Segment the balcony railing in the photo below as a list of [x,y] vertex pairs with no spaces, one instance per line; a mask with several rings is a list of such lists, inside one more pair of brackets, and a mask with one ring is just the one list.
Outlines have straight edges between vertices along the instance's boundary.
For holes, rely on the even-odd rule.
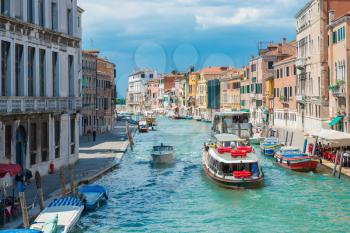
[[303,95],[296,95],[296,97],[295,97],[297,102],[300,103],[304,104],[305,102],[305,96]]
[[43,97],[0,97],[0,114],[6,114],[25,113],[48,112],[60,112],[77,111],[82,109],[82,102],[80,98],[65,98]]
[[330,88],[334,97],[346,97],[346,86],[344,85],[333,85],[335,86],[331,86]]
[[296,68],[301,69],[299,70],[305,69],[306,63],[306,58],[299,58],[297,59],[295,65],[296,63]]

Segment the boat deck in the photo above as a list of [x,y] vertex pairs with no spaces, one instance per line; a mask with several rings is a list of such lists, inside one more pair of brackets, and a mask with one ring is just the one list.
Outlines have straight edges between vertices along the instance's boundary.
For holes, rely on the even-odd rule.
[[212,148],[209,151],[209,152],[212,157],[220,162],[227,163],[227,164],[232,163],[242,163],[240,162],[247,163],[253,163],[258,162],[258,159],[255,153],[248,153],[246,157],[234,157],[229,153],[225,153],[221,154],[216,150]]

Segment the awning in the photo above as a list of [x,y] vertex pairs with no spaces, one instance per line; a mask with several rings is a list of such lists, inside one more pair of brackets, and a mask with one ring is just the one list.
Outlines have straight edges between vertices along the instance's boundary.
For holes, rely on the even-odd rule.
[[5,177],[8,172],[10,175],[11,176],[16,176],[22,169],[20,165],[16,164],[0,164],[0,178],[1,178]]
[[314,137],[318,137],[320,140],[324,140],[325,142],[330,144],[330,146],[334,146],[338,147],[343,146],[350,146],[350,134],[343,132],[335,131],[337,130],[320,129],[320,130],[309,131],[306,135]]
[[337,117],[333,118],[329,124],[331,126],[333,126],[337,124],[338,122],[339,124],[339,120],[340,122],[343,118],[343,116],[335,116]]
[[248,109],[241,109],[240,111],[242,112],[249,113],[251,111]]

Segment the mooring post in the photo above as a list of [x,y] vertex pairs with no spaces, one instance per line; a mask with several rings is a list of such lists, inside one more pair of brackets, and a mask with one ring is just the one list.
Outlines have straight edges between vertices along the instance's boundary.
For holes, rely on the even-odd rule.
[[65,196],[66,194],[65,179],[63,171],[63,169],[61,166],[59,170],[60,175],[61,191],[62,196]]
[[312,154],[310,155],[314,156],[315,154],[316,148],[318,141],[318,139],[320,138],[316,137],[315,142],[313,147]]
[[293,142],[294,133],[293,131],[291,135],[290,144],[288,145],[292,146]]
[[332,174],[334,177],[336,175],[336,171],[337,163],[339,156],[339,151],[336,152],[336,157],[334,162],[334,166]]
[[29,227],[29,219],[27,206],[26,201],[24,190],[24,186],[23,181],[18,181],[17,185],[19,196],[22,213],[23,223],[24,228],[28,229]]
[[72,195],[75,195],[75,176],[74,165],[69,164],[71,165],[69,165],[70,179],[70,190]]
[[340,161],[339,170],[338,177],[340,180],[341,174],[341,173],[343,165],[343,159],[345,155],[348,156],[348,154],[343,152],[341,154]]
[[42,182],[40,174],[37,170],[35,173],[35,178],[37,193],[39,201],[40,210],[43,210],[45,208],[44,205],[44,200],[42,186]]

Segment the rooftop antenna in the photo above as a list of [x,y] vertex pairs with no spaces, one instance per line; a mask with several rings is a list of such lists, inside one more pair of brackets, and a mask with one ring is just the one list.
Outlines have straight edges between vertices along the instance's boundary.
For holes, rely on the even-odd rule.
[[258,44],[258,52],[260,56],[260,53],[263,48],[268,48],[266,47],[270,44],[273,44],[273,41],[259,41]]

